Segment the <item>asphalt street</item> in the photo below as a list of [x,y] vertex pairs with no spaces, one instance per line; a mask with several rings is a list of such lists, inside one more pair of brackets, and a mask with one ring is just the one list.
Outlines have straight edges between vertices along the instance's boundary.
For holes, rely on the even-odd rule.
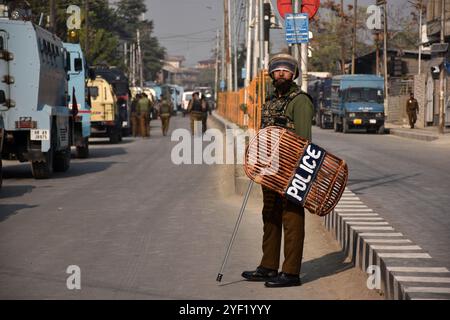
[[449,252],[450,242],[450,217],[449,213],[450,201],[450,144],[448,140],[426,142],[389,135],[381,135],[354,133],[346,134],[315,128],[313,132],[313,141],[347,161],[349,168],[349,177],[348,188],[356,194],[367,206],[375,211],[398,231],[428,252],[439,266],[450,268],[450,256]]
[[[171,160],[171,151],[176,143],[161,135],[159,122],[152,122],[152,135],[151,139],[127,138],[120,144],[109,144],[106,139],[92,139],[90,159],[73,159],[69,172],[56,174],[49,180],[33,180],[29,164],[7,161],[4,165],[4,181],[0,196],[0,298],[7,299],[382,299],[381,295],[366,288],[367,275],[349,263],[335,240],[325,228],[320,218],[307,213],[305,249],[301,276],[304,284],[300,287],[273,289],[264,288],[263,284],[244,281],[240,276],[241,271],[256,268],[261,254],[261,200],[251,197],[221,283],[215,281],[242,202],[242,197],[234,195],[234,170],[232,165],[174,165]],[[357,176],[367,179],[387,175],[378,171],[362,172],[368,168],[349,162],[353,170],[351,184],[358,193],[370,192],[362,187],[375,188],[370,181],[362,183]],[[337,153],[357,149],[339,141],[338,136],[328,133],[315,134],[326,143],[337,141],[332,147]],[[188,118],[178,116],[173,119],[171,126],[188,128]],[[73,289],[73,270],[80,270],[80,289]],[[365,138],[349,136],[349,140]],[[415,169],[410,175],[416,174],[419,169]]]

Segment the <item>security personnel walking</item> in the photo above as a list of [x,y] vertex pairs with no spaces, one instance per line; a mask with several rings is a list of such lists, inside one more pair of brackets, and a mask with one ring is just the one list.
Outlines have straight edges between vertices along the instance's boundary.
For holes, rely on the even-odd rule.
[[137,104],[141,97],[141,95],[142,94],[138,93],[131,103],[131,118],[130,116],[131,120],[132,135],[133,137],[137,137],[138,136],[139,128],[139,119],[137,111]]
[[170,118],[172,114],[173,108],[172,102],[168,99],[162,95],[161,96],[161,100],[159,104],[159,111],[162,127],[162,132],[164,136],[166,136],[168,131],[170,122]]
[[145,93],[143,93],[137,104],[137,110],[139,117],[139,121],[140,133],[142,137],[149,137],[150,135],[149,128],[150,114],[150,110],[152,106],[150,101]]
[[199,92],[195,92],[192,94],[192,98],[189,103],[187,110],[190,114],[191,130],[191,134],[194,135],[195,133],[195,127],[202,124],[203,114],[204,105],[202,105],[202,103],[199,97]]
[[[301,285],[299,274],[301,266],[305,233],[305,212],[303,207],[290,202],[277,193],[265,187],[262,187],[263,195],[263,232],[262,247],[263,255],[260,263],[256,270],[242,272],[242,276],[250,281],[265,281],[265,287],[285,287]],[[297,61],[291,56],[287,54],[277,54],[269,61],[269,73],[276,91],[263,106],[261,116],[261,128],[274,125],[286,128],[294,132],[300,137],[311,140],[313,109],[312,99],[297,86],[293,81],[299,74]],[[280,273],[278,273],[280,258],[282,231],[284,232],[284,260]]]
[[419,111],[419,108],[417,100],[414,97],[414,96],[413,92],[410,92],[410,97],[406,105],[406,111],[408,116],[409,122],[411,129],[415,127],[414,126],[417,120],[417,115]]

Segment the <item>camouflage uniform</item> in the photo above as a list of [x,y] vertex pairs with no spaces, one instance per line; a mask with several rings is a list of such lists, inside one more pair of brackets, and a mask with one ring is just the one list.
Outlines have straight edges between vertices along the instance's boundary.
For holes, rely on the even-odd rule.
[[[284,255],[285,259],[282,268],[282,272],[293,275],[299,275],[301,266],[304,238],[305,234],[304,225],[305,213],[303,207],[293,204],[277,193],[265,187],[262,187],[264,204],[262,212],[264,225],[263,230],[263,239],[262,243],[263,255],[260,265],[265,268],[274,270],[278,270],[279,266],[282,232],[284,230]],[[313,106],[311,98],[305,93],[293,82],[290,89],[285,95],[279,97],[272,95],[269,101],[263,106],[262,111],[261,128],[274,125],[283,127],[294,132],[298,135],[306,139],[311,140],[311,132],[313,112]]]

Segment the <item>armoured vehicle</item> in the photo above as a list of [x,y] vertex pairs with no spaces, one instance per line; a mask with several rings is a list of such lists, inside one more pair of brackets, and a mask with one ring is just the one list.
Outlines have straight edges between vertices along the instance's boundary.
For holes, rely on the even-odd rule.
[[49,178],[53,171],[67,171],[70,165],[70,150],[72,114],[67,105],[68,99],[67,84],[68,56],[62,42],[57,36],[25,19],[15,20],[5,17],[0,17],[0,78],[4,81],[0,81],[0,122],[3,133],[3,147],[0,154],[3,159],[17,160],[31,163],[32,173],[35,178]]
[[74,116],[74,134],[72,143],[76,148],[76,154],[78,158],[87,158],[89,154],[90,119],[91,114],[90,97],[87,93],[87,88],[86,84],[88,71],[80,44],[76,43],[63,43],[64,46],[69,56],[68,74],[69,104],[69,109],[71,109]]

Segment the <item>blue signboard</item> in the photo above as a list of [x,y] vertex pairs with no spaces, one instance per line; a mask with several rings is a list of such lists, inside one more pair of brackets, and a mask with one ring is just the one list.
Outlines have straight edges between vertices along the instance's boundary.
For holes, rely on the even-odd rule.
[[223,90],[225,89],[225,80],[221,80],[220,83],[220,89]]
[[309,31],[308,14],[304,13],[297,14],[285,14],[285,20],[286,40],[288,44],[292,44],[307,43],[309,42]]

